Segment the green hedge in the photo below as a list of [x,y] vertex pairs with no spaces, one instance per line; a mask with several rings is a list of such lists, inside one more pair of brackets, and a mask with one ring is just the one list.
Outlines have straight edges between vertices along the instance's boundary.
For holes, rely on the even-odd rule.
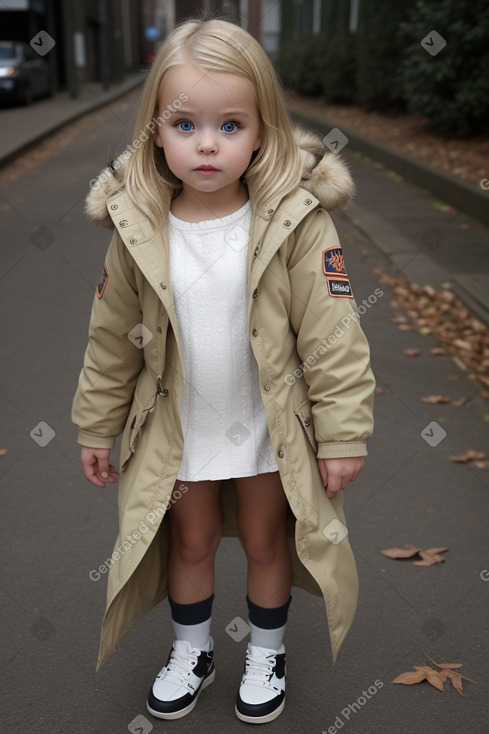
[[311,95],[325,95],[330,102],[351,103],[356,100],[355,75],[356,69],[354,44],[355,38],[342,29],[338,29],[334,34],[302,34],[300,38],[284,42],[281,46],[277,61],[278,69],[285,85],[302,94]]
[[386,109],[405,104],[397,78],[400,58],[401,36],[399,29],[400,24],[412,11],[409,2],[386,3],[385,0],[363,0],[360,4],[357,37],[356,72],[357,94],[356,101],[373,109]]
[[[430,126],[441,132],[457,132],[467,135],[489,129],[489,6],[486,0],[472,0],[468,2],[456,2],[452,0],[438,0],[438,2],[417,2],[415,12],[410,20],[402,24],[400,28],[405,46],[399,73],[399,85],[409,113],[428,117]],[[436,44],[437,40],[428,34],[435,30],[446,42],[446,46],[432,57],[419,42],[428,35],[428,43]]]
[[302,94],[319,95],[323,93],[324,89],[323,85],[325,69],[323,43],[321,36],[308,33],[297,39],[282,43],[277,60],[277,65],[282,78],[285,85]]
[[[485,0],[440,0],[429,2],[408,0],[394,4],[386,4],[385,0],[363,0],[360,4],[358,31],[349,33],[345,14],[336,14],[334,24],[319,34],[306,33],[283,42],[277,60],[278,68],[286,84],[302,94],[321,95],[330,103],[361,103],[371,109],[403,108],[416,115],[425,116],[436,131],[469,134],[488,130],[489,109],[489,3]],[[437,51],[437,39],[431,34],[435,30],[446,42],[446,46],[433,56],[426,49]],[[422,45],[423,38],[429,39]]]

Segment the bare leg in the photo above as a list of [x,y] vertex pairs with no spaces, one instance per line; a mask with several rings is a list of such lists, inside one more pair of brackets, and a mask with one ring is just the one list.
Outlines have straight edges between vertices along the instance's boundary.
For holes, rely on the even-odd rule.
[[247,557],[248,565],[247,585],[249,598],[257,605],[267,608],[280,607],[289,601],[291,588],[291,561],[287,543],[286,526],[287,501],[278,472],[274,472],[251,477],[234,479],[238,498],[238,516],[239,538]]
[[222,525],[219,504],[220,481],[183,482],[177,481],[173,492],[179,489],[182,493],[171,507],[169,512],[171,532],[171,546],[169,560],[169,594],[173,601],[180,604],[190,604],[204,600],[214,593],[214,559],[220,541]]

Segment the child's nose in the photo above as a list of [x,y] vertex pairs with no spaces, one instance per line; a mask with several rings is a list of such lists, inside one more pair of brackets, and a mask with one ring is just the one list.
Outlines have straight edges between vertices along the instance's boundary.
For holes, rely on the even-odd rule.
[[217,152],[218,147],[217,142],[215,138],[212,134],[205,134],[201,136],[198,144],[198,148],[199,152],[208,154]]

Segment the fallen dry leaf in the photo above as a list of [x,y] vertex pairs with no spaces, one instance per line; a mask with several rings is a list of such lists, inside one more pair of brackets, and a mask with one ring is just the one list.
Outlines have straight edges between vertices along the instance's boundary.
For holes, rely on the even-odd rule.
[[462,695],[464,695],[463,692],[462,676],[456,672],[452,670],[445,670],[440,674],[451,681],[453,687]]
[[445,355],[447,354],[446,350],[440,347],[436,347],[431,349],[430,350],[430,354],[434,356],[440,356]]
[[380,395],[385,393],[385,391],[384,389],[380,387],[376,387],[375,390],[375,394]]
[[483,469],[489,469],[489,460],[477,460],[473,462],[473,464],[476,468]]
[[449,550],[448,548],[444,547],[438,548],[431,548],[426,550],[420,549],[419,554],[422,560],[418,561],[413,561],[414,565],[427,567],[443,562],[445,560],[440,554]]
[[472,397],[462,397],[460,398],[452,401],[452,405],[456,406],[457,407],[462,407],[464,406],[471,401]]
[[449,550],[449,547],[434,547],[425,550],[417,546],[406,543],[404,549],[395,547],[382,550],[381,553],[385,556],[392,559],[401,559],[412,558],[417,554],[421,560],[414,560],[413,565],[428,567],[443,562],[445,560],[440,554]]
[[407,317],[402,315],[398,315],[394,317],[390,320],[394,323],[399,323],[397,324],[405,323],[408,321]]
[[421,349],[417,348],[408,348],[403,350],[404,355],[408,357],[416,357],[420,355],[421,353]]
[[425,554],[430,555],[437,555],[444,552],[448,551],[450,549],[447,547],[432,547],[434,548],[427,549],[423,551]]
[[399,310],[404,309],[403,313],[399,312],[393,318],[399,329],[407,331],[414,330],[423,335],[433,334],[439,344],[431,350],[431,355],[450,355],[460,370],[470,370],[487,394],[483,397],[488,397],[489,377],[489,328],[474,316],[471,312],[455,295],[451,290],[448,283],[442,285],[441,290],[437,291],[433,287],[410,284],[402,277],[392,276],[384,273],[379,275],[382,282],[393,290],[395,297],[393,306]]
[[426,680],[434,687],[443,692],[444,679],[438,672],[428,666],[413,666],[416,668],[416,672],[408,672],[398,675],[391,683],[398,684],[413,685]]
[[416,684],[426,679],[426,672],[422,671],[416,672],[407,672],[399,675],[391,682],[396,684],[400,683],[408,685]]
[[413,565],[424,567],[429,567],[435,565],[439,563],[444,562],[445,559],[440,555],[430,555],[424,554],[421,550],[419,554],[421,556],[422,560],[417,561],[413,561]]
[[425,653],[425,657],[434,665],[439,668],[446,669],[457,669],[463,667],[463,664],[459,663],[438,663]]
[[472,349],[472,345],[467,341],[465,341],[461,339],[456,339],[453,341],[453,345],[458,347],[463,350],[470,350]]
[[416,546],[408,544],[406,544],[404,549],[393,547],[395,548],[390,548],[380,551],[383,555],[389,558],[395,559],[404,558],[409,558],[413,556],[419,552],[420,548]]
[[[453,359],[453,361],[462,371],[466,371],[467,370],[467,366],[466,365],[462,360],[455,356],[451,358]],[[475,374],[474,377],[475,379]]]
[[479,452],[472,449],[468,449],[464,454],[456,456],[449,456],[450,460],[456,463],[468,463],[474,460],[486,459],[486,454],[483,452]]
[[1,448],[0,451],[0,456],[4,456],[8,454],[8,449],[4,448]]
[[445,679],[449,679],[451,682],[453,687],[463,696],[463,687],[462,680],[467,680],[473,683],[477,684],[477,682],[470,678],[460,673],[456,670],[462,667],[462,663],[437,663],[425,653],[425,655],[431,663],[441,669],[439,676]]
[[462,663],[437,663],[429,656],[425,652],[425,657],[435,666],[440,670],[436,670],[430,666],[425,665],[421,666],[414,666],[415,673],[411,671],[398,675],[391,683],[398,684],[413,685],[421,682],[425,680],[439,691],[443,691],[445,681],[450,680],[454,689],[464,696],[462,680],[467,680],[474,683],[477,682],[460,673],[455,669],[462,668]]
[[437,671],[434,670],[426,673],[426,678],[429,683],[438,690],[443,691],[444,680]]
[[450,403],[452,402],[451,398],[441,395],[432,395],[421,398],[421,401],[425,403],[432,404]]

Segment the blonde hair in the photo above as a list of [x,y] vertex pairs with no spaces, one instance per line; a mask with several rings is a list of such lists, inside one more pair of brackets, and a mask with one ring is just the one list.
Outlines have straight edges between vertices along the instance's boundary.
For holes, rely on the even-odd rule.
[[[262,210],[273,197],[285,194],[300,183],[301,175],[301,159],[285,109],[281,87],[271,62],[261,45],[243,29],[227,21],[214,19],[205,21],[193,20],[187,21],[175,28],[161,47],[154,61],[143,91],[134,133],[135,140],[145,138],[129,158],[125,180],[127,192],[136,205],[145,213],[156,229],[165,221],[171,200],[183,185],[169,169],[162,149],[156,146],[153,135],[142,135],[142,131],[153,130],[156,124],[166,124],[165,111],[158,110],[158,94],[164,74],[171,68],[189,60],[198,67],[209,71],[234,73],[248,80],[253,87],[261,120],[261,144],[245,174],[251,203],[254,208]],[[174,100],[175,107],[181,106],[181,102]]]

